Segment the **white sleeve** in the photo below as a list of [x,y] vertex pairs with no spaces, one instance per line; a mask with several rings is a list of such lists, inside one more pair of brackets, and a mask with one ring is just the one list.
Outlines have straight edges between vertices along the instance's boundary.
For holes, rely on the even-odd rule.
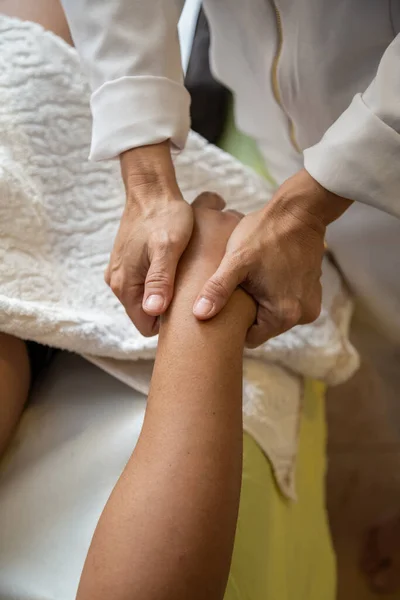
[[375,79],[364,93],[356,95],[348,108],[328,130],[320,142],[304,151],[304,164],[309,173],[325,188],[341,196],[377,207],[395,216],[400,217],[400,35],[398,35],[387,49],[382,58]]
[[127,149],[169,140],[180,149],[184,146],[190,126],[189,108],[191,99],[184,87],[177,26],[182,5],[182,0],[62,0],[73,39],[92,88],[91,105],[93,120],[92,141],[90,159],[99,160],[115,157]]

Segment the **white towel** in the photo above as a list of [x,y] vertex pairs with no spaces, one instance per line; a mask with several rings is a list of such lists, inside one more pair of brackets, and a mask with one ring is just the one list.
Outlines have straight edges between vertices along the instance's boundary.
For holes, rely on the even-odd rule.
[[[92,360],[134,386],[138,365],[128,361],[154,358],[157,340],[143,338],[133,326],[122,307],[103,281],[103,275],[124,203],[124,196],[117,162],[94,164],[87,161],[91,123],[88,85],[81,71],[76,51],[52,33],[46,32],[38,25],[0,15],[0,330],[22,338],[92,356]],[[323,271],[324,298],[321,316],[314,324],[296,328],[266,344],[252,353],[269,372],[268,395],[279,394],[287,399],[281,426],[278,410],[273,420],[279,431],[281,461],[275,458],[274,467],[284,492],[293,496],[293,467],[297,441],[297,426],[303,376],[318,378],[331,384],[338,383],[349,377],[358,365],[358,357],[347,337],[351,308],[351,301],[335,268],[325,260]],[[228,206],[248,213],[268,201],[272,191],[269,184],[228,155],[191,133],[186,150],[175,159],[178,180],[185,197],[190,201],[204,190],[217,191],[227,200]],[[264,414],[269,404],[259,400],[259,395],[247,392],[247,397],[258,398],[254,411],[246,401],[247,414],[257,414],[265,435],[254,435],[271,457],[271,428]],[[289,404],[292,420],[286,418]],[[249,383],[259,390],[259,383]]]

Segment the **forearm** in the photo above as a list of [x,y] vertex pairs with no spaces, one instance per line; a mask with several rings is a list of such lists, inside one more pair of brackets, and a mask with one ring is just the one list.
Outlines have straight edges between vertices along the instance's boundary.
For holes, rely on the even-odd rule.
[[240,491],[242,434],[241,405],[242,371],[242,356],[246,330],[254,311],[253,304],[242,291],[236,292],[226,309],[210,323],[198,323],[192,314],[192,305],[199,287],[210,272],[199,265],[195,279],[179,278],[178,287],[173,305],[161,327],[159,346],[143,430],[136,448],[108,503],[97,528],[85,567],[78,596],[78,600],[105,599],[126,600],[133,598],[142,600],[221,599],[225,588],[233,545]]

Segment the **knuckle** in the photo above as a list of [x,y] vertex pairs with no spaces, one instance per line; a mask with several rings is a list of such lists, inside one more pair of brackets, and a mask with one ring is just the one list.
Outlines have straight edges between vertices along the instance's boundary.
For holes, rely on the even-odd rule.
[[227,286],[225,282],[222,278],[215,278],[209,280],[207,287],[207,294],[213,297],[220,297],[226,300],[229,296],[229,291]]
[[255,253],[249,248],[243,247],[227,253],[227,257],[233,269],[240,267],[244,268],[249,271],[256,265],[257,261],[257,257]]
[[320,316],[321,310],[321,302],[314,302],[314,303],[308,306],[306,310],[303,311],[303,323],[311,323],[315,321]]
[[249,341],[256,346],[270,338],[281,334],[295,326],[301,322],[302,314],[301,305],[298,299],[284,298],[271,300],[259,307],[257,314],[257,331],[253,336],[249,336]]
[[165,289],[170,287],[171,283],[169,274],[163,270],[156,269],[154,270],[150,270],[146,278],[146,287],[150,286],[151,287],[156,287]]
[[163,236],[158,239],[156,245],[155,245],[157,253],[158,254],[163,258],[167,256],[171,250],[173,246],[172,242],[170,237]]
[[180,237],[178,233],[163,231],[165,232],[158,233],[152,236],[151,240],[150,245],[153,250],[154,254],[161,258],[167,258],[169,254],[173,253],[180,245]]
[[281,332],[287,331],[293,327],[298,324],[301,318],[302,314],[301,306],[298,300],[286,300],[282,305],[277,307],[277,315],[278,327]]
[[114,273],[115,274],[111,274],[109,281],[109,285],[114,294],[119,298],[121,298],[123,293],[124,285],[124,281],[122,276]]

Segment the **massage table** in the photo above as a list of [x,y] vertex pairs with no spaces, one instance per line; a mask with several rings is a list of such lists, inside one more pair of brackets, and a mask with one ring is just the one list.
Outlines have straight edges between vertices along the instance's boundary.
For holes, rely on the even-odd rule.
[[[102,509],[138,438],[145,410],[146,398],[77,355],[60,352],[38,382],[13,441],[0,465],[0,600],[73,600],[89,543]],[[297,503],[284,499],[276,486],[269,462],[252,438],[245,434],[242,494],[233,560],[225,600],[333,600],[335,596],[335,568],[324,505],[325,447],[324,386],[310,380],[306,385],[300,431],[300,449],[297,468]]]

